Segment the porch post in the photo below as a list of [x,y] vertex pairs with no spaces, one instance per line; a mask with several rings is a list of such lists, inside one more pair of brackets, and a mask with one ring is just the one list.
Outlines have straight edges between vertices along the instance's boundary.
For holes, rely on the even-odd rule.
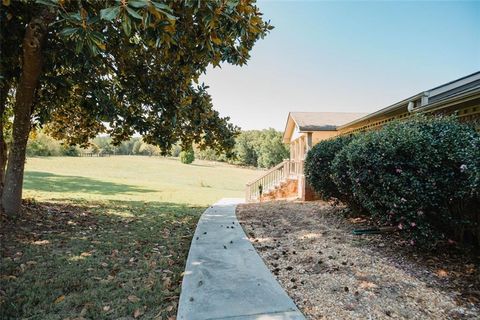
[[313,136],[312,132],[308,132],[307,135],[307,153],[313,146],[313,139],[312,135]]
[[295,152],[295,146],[294,141],[290,141],[290,160],[294,160]]

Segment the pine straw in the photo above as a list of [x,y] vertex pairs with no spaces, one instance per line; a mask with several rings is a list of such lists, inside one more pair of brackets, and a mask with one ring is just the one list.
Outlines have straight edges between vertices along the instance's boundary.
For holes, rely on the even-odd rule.
[[365,219],[346,219],[342,213],[346,208],[332,206],[324,202],[277,202],[258,203],[238,206],[237,215],[252,243],[281,284],[305,315],[310,319],[469,319],[480,317],[480,278],[478,256],[452,248],[446,248],[440,252],[423,252],[406,244],[395,234],[359,236],[351,234],[352,230],[369,224]]

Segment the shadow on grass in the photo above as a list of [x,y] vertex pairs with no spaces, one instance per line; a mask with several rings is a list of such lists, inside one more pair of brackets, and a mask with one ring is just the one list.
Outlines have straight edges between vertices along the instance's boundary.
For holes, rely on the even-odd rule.
[[215,164],[204,164],[192,163],[188,165],[196,167],[201,167],[212,168],[216,166]]
[[142,188],[132,185],[115,183],[84,177],[76,176],[58,175],[46,172],[34,171],[25,172],[24,183],[24,188],[27,189],[39,191],[54,192],[70,192],[92,194],[102,194],[106,195],[140,193],[155,192],[157,190]]
[[0,235],[2,240],[0,290],[0,319],[34,318],[39,319],[58,319],[82,317],[100,319],[130,318],[137,312],[143,313],[143,317],[149,319],[156,318],[166,319],[175,316],[180,289],[181,280],[189,247],[198,219],[205,208],[173,203],[130,201],[103,201],[93,202],[79,201],[45,202],[25,201],[20,218],[0,224]]

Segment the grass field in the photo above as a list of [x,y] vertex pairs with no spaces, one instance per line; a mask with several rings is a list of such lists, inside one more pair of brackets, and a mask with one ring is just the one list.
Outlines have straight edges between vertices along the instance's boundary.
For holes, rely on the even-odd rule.
[[0,264],[0,319],[175,319],[182,276],[189,247],[199,216],[208,205],[223,197],[243,197],[245,183],[261,172],[220,164],[197,161],[191,165],[185,165],[173,159],[119,156],[107,158],[28,158],[26,168],[23,211],[17,219],[0,218],[1,259]]
[[108,200],[150,201],[178,203],[192,205],[208,205],[223,197],[243,197],[246,183],[260,175],[259,171],[241,168],[219,163],[203,161],[196,161],[190,165],[181,164],[178,160],[158,157],[128,156],[118,156],[105,158],[51,157],[28,158],[24,184],[24,198],[32,197],[38,200],[59,200],[63,199]]

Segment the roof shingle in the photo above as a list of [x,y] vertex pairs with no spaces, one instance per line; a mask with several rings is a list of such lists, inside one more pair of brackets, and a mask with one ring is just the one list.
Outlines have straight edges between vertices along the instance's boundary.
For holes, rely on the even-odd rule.
[[290,112],[290,115],[298,127],[300,132],[319,131],[329,131],[336,130],[337,127],[367,115],[367,113],[357,113],[335,112]]

